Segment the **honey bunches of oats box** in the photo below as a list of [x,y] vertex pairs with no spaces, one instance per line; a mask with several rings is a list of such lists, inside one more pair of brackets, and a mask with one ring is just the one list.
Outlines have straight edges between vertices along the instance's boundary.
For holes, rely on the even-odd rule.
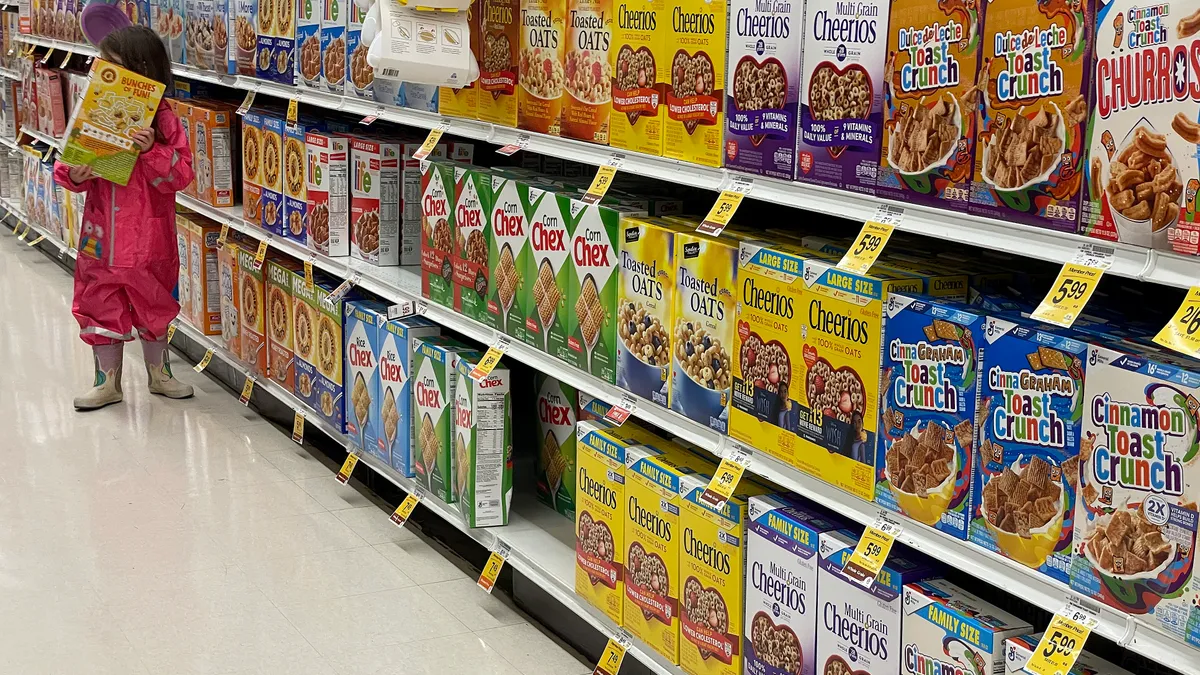
[[387,306],[383,302],[368,298],[357,298],[344,301],[344,380],[347,391],[346,418],[346,433],[360,449],[385,461],[382,445],[378,442],[380,437],[380,417],[373,413],[379,399],[379,329],[387,320]]
[[422,207],[421,240],[421,272],[422,296],[446,307],[455,307],[455,288],[452,282],[452,277],[455,237],[454,203],[455,191],[455,168],[450,162],[421,160],[421,203]]
[[614,320],[617,325],[617,386],[665,407],[669,404],[670,368],[672,351],[670,342],[675,295],[674,239],[677,228],[666,223],[643,218],[630,217],[621,221],[620,275],[619,297]]
[[490,177],[492,200],[490,212],[491,237],[488,241],[488,268],[492,271],[488,277],[488,291],[486,299],[486,311],[492,316],[487,323],[520,342],[525,342],[525,306],[524,289],[532,282],[526,281],[525,274],[529,266],[529,222],[525,208],[529,188],[511,174],[494,171]]
[[321,276],[319,272],[314,273],[314,285],[310,287],[307,283],[303,271],[298,269],[294,271],[291,277],[293,334],[295,382],[294,394],[310,408],[314,410],[318,408],[316,397],[318,389],[316,385],[317,376],[316,365],[316,332],[320,317],[320,309],[317,305],[315,280]]
[[490,527],[507,525],[511,500],[513,468],[511,416],[511,373],[503,363],[498,364],[487,376],[477,381],[469,376],[483,354],[477,353],[459,359],[455,373],[457,379],[454,398],[453,452],[451,458],[452,491],[459,510],[469,527]]
[[570,248],[573,223],[570,197],[530,186],[526,193],[526,212],[529,219],[529,264],[524,273],[526,343],[569,363],[573,361],[568,345],[568,318],[573,312],[573,307],[568,303],[571,283]]
[[345,427],[343,385],[343,364],[342,360],[343,332],[342,326],[343,300],[328,304],[325,300],[340,283],[340,279],[321,278],[316,280],[314,299],[315,312],[313,316],[316,322],[313,337],[313,357],[317,375],[314,390],[314,406],[323,419],[335,428],[344,432]]
[[242,358],[258,376],[267,376],[265,320],[265,285],[263,268],[254,269],[255,252],[247,249],[239,249],[237,254],[240,298],[239,308]]
[[481,354],[466,345],[446,335],[417,339],[412,366],[413,387],[413,461],[416,477],[423,487],[449,505],[454,503],[452,460],[455,389],[457,385],[456,369],[460,358],[480,358]]
[[494,275],[489,266],[489,248],[492,235],[491,212],[493,201],[491,176],[487,170],[458,165],[455,169],[455,238],[452,279],[454,286],[454,310],[493,329],[495,316],[487,311],[489,279]]
[[962,672],[962,663],[975,664],[981,673],[997,673],[1002,671],[1005,658],[1004,644],[1006,639],[1026,633],[1033,628],[1030,624],[945,580],[933,579],[906,584],[904,588],[904,613],[901,636],[903,647],[903,666],[899,672],[909,675]]
[[379,363],[380,389],[378,405],[372,407],[372,412],[382,424],[380,439],[383,454],[393,469],[402,475],[412,478],[415,474],[412,459],[414,424],[412,392],[410,390],[416,340],[438,335],[441,327],[423,317],[415,316],[385,322],[380,332]]
[[576,425],[578,417],[578,394],[576,388],[537,371],[534,380],[536,393],[537,443],[539,450],[537,462],[537,492],[539,500],[571,519],[575,518],[576,487]]

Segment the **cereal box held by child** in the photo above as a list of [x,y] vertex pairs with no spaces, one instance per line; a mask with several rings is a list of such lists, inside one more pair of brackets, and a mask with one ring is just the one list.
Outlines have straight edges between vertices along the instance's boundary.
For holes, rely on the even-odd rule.
[[150,127],[165,89],[165,85],[106,61],[96,58],[89,74],[89,84],[84,98],[73,116],[60,160],[68,165],[90,165],[97,175],[120,185],[127,185],[139,153],[131,136],[136,132]]

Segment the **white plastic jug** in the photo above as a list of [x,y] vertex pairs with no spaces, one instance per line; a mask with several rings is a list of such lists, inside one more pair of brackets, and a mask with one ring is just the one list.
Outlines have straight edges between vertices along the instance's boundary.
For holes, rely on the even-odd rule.
[[[367,36],[367,23],[375,17],[377,26],[367,54],[367,61],[375,70],[376,77],[380,78],[458,88],[465,86],[479,77],[478,64],[470,48],[467,11],[450,12],[417,10],[414,3],[404,6],[397,0],[379,0],[370,7],[364,26],[364,41]],[[469,0],[453,0],[461,4],[469,5]]]

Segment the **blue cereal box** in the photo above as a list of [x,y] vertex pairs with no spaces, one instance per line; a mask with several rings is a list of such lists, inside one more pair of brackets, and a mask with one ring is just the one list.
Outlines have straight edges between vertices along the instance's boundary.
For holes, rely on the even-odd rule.
[[321,79],[322,87],[328,91],[339,94],[343,94],[346,68],[346,29],[351,0],[324,0],[320,31]]
[[1078,457],[1083,403],[1084,367],[1087,345],[1071,333],[1013,315],[1002,314],[986,318],[982,346],[986,375],[982,382],[977,414],[980,427],[977,439],[979,464],[976,470],[973,490],[979,496],[969,531],[970,541],[1064,582],[1068,579],[1074,523],[1074,501],[1078,480]]
[[369,44],[362,41],[362,24],[366,16],[366,9],[357,2],[350,2],[347,8],[348,18],[346,29],[344,68],[345,74],[345,95],[373,100],[374,69],[367,63],[366,58]]
[[410,385],[415,340],[440,334],[440,326],[422,317],[409,317],[385,322],[380,333],[379,360],[379,395],[372,407],[372,413],[382,426],[378,439],[381,455],[397,473],[408,477],[414,477],[415,473],[411,458],[413,423]]
[[319,130],[317,125],[302,122],[285,125],[283,137],[283,215],[280,226],[283,236],[307,246],[307,208],[306,163],[307,158],[306,141],[306,132]]
[[256,67],[257,39],[256,28],[258,13],[258,0],[230,0],[233,4],[232,35],[231,43],[235,62],[236,74],[251,76],[256,75]]
[[263,114],[260,136],[262,163],[259,182],[261,189],[260,217],[259,222],[262,229],[273,234],[283,234],[283,180],[284,166],[283,145],[284,121],[282,117]]
[[310,88],[322,88],[321,74],[322,70],[321,41],[321,26],[325,4],[319,0],[300,0],[297,7],[295,68],[297,85]]
[[1005,656],[1005,639],[1029,632],[1033,626],[941,578],[907,584],[904,590],[904,615],[901,636],[903,648],[900,674],[905,675],[929,675],[935,673],[950,675],[970,673],[990,674],[1002,672]]
[[981,373],[977,343],[982,334],[984,315],[966,306],[892,293],[885,303],[884,348],[879,435],[877,446],[875,499],[879,504],[961,539],[966,539],[974,505],[972,482],[975,413]]
[[353,442],[362,450],[381,459],[387,460],[378,441],[381,424],[377,415],[372,415],[372,406],[379,398],[379,329],[386,321],[387,306],[382,302],[371,299],[353,299],[344,301],[343,324],[345,357],[343,381],[348,389],[346,410],[346,432]]

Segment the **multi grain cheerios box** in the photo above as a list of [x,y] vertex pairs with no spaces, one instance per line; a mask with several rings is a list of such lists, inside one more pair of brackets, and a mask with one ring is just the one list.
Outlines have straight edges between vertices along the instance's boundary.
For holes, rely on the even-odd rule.
[[564,67],[567,33],[567,0],[525,0],[521,6],[520,69],[518,76],[520,88],[518,99],[518,127],[525,130],[559,136],[565,82]]
[[817,609],[818,587],[818,543],[822,533],[844,527],[842,522],[817,510],[793,494],[754,495],[749,499],[746,529],[746,592],[743,637],[744,664],[747,675],[809,675],[819,672],[814,669],[816,633],[820,615]]
[[856,547],[859,535],[849,529],[820,533],[817,585],[817,623],[815,672],[828,674],[864,672],[881,674],[900,673],[905,656],[902,649],[903,591],[905,585],[934,576],[936,571],[925,559],[907,551],[893,550],[874,582],[867,588],[841,571]]
[[[316,395],[318,391],[316,384],[318,378],[316,366],[316,333],[320,318],[320,309],[317,305],[316,286],[308,286],[302,270],[295,270],[291,278],[293,335],[293,365],[295,373],[294,394],[313,410],[317,409]],[[320,276],[319,272],[313,276]]]
[[679,601],[680,624],[679,663],[685,672],[701,675],[741,675],[743,665],[743,618],[745,602],[748,500],[772,492],[770,488],[749,480],[742,480],[731,499],[718,511],[701,499],[713,476],[704,472],[680,476],[682,499],[680,521],[681,537],[677,577],[682,586]]
[[571,199],[566,195],[531,186],[525,191],[527,217],[529,224],[529,264],[524,273],[525,312],[525,342],[570,364],[572,357],[568,345],[568,320],[573,308],[569,301],[571,284],[570,247],[574,221],[571,216]]
[[408,478],[415,475],[412,457],[414,418],[411,412],[413,408],[413,397],[410,391],[416,340],[439,335],[440,327],[427,319],[415,316],[385,322],[380,329],[379,366],[379,395],[373,405],[371,414],[380,422],[379,447],[380,453],[394,470]]
[[454,418],[455,389],[458,383],[456,374],[459,358],[481,358],[481,353],[447,335],[416,339],[412,367],[413,425],[412,464],[417,479],[424,488],[448,504],[454,503],[455,497],[452,458],[455,425]]
[[617,386],[664,407],[668,406],[672,355],[671,342],[673,313],[675,309],[675,238],[678,228],[648,219],[629,217],[621,221],[620,278],[618,305],[613,319],[617,326]]
[[528,188],[514,175],[494,170],[490,176],[492,201],[490,212],[491,236],[488,242],[488,267],[490,271],[485,309],[491,316],[487,323],[521,342],[525,342],[525,274],[529,264],[529,222],[525,207]]
[[294,303],[292,291],[292,279],[300,269],[298,263],[282,256],[269,256],[265,263],[266,284],[265,289],[267,347],[266,348],[267,370],[271,377],[288,391],[295,389],[294,342]]
[[283,181],[284,165],[283,146],[284,118],[273,114],[262,114],[261,141],[261,179],[259,183],[261,187],[260,227],[269,233],[282,234],[283,212]]
[[296,50],[295,57],[296,81],[298,85],[310,88],[324,88],[321,77],[322,69],[321,28],[325,3],[320,0],[300,0],[297,4],[297,13],[295,33],[296,37]]
[[400,145],[394,142],[362,137],[352,137],[350,144],[350,169],[351,173],[350,200],[350,256],[378,266],[398,265],[400,261]]
[[452,279],[454,286],[454,309],[465,316],[493,328],[498,327],[492,322],[494,317],[487,309],[489,279],[493,274],[489,266],[489,250],[493,233],[491,225],[491,213],[493,200],[491,175],[488,170],[462,165],[455,167],[455,238]]
[[457,379],[454,402],[453,451],[451,459],[452,492],[459,511],[469,527],[493,527],[507,525],[513,489],[512,416],[511,373],[504,363],[498,364],[486,377],[476,381],[469,374],[477,365],[483,354],[477,352],[459,359],[455,375]]
[[927,675],[931,673],[964,673],[964,665],[973,665],[979,673],[1002,673],[1005,661],[1005,640],[1029,632],[1033,627],[1024,621],[945,580],[932,579],[906,584],[904,588],[902,637],[903,651],[903,665],[899,671],[904,675]]
[[305,134],[306,164],[306,178],[307,244],[309,248],[328,256],[347,256],[350,251],[350,206],[349,181],[350,139],[336,134],[310,131]]
[[717,239],[692,231],[679,231],[675,237],[674,263],[677,271],[674,309],[671,332],[672,350],[670,396],[670,408],[722,433],[727,433],[729,426],[729,407],[732,377],[729,351],[734,345],[737,299],[739,242],[731,232]]
[[1128,614],[1141,615],[1142,620],[1194,646],[1200,646],[1200,610],[1192,600],[1195,594],[1194,563],[1200,490],[1193,464],[1200,447],[1197,438],[1200,385],[1200,363],[1185,357],[1152,349],[1122,351],[1092,344],[1087,355],[1087,379],[1083,387],[1083,435],[1079,449],[1079,491],[1075,493],[1074,522],[1077,527],[1070,581],[1073,589]]
[[655,155],[663,155],[663,129],[665,117],[665,88],[670,79],[671,67],[663,32],[656,30],[660,21],[667,22],[669,14],[665,0],[636,0],[624,3],[626,20],[619,20],[613,26],[612,44],[608,51],[612,69],[610,132],[610,144],[614,147]]
[[897,199],[965,211],[969,201],[974,165],[976,111],[981,97],[975,81],[983,48],[982,33],[985,5],[955,8],[938,4],[936,12],[924,0],[904,0],[891,3],[888,37],[889,62],[885,66],[880,84],[884,94],[882,144],[876,193]]
[[387,306],[382,302],[367,298],[346,299],[343,305],[344,363],[343,381],[346,385],[345,424],[347,434],[360,449],[385,461],[389,459],[383,455],[380,439],[381,420],[371,412],[378,407],[379,392],[380,328],[387,320]]
[[1092,68],[1092,2],[1063,5],[1056,3],[1031,4],[1020,0],[994,0],[988,4],[983,29],[984,50],[979,85],[983,95],[975,152],[975,165],[969,212],[1017,222],[1073,232],[1078,224],[1089,115],[1089,88],[1085,85]]
[[[1029,672],[1024,667],[1035,651],[1042,637],[1041,632],[1019,636],[1011,637],[1004,640],[1005,658],[1003,672],[1007,675],[1022,675]],[[1133,675],[1132,673],[1086,651],[1082,651],[1071,669],[1068,675]]]
[[984,369],[981,365],[978,346],[983,336],[984,316],[974,308],[893,293],[885,300],[884,353],[876,467],[875,502],[956,537],[966,539],[977,496],[972,490],[975,438],[976,402]]
[[241,353],[243,361],[260,376],[268,375],[266,349],[265,316],[267,309],[265,305],[265,284],[263,268],[255,269],[254,265],[255,251],[247,249],[239,249],[237,253],[240,297],[238,306],[241,338]]
[[520,0],[481,0],[479,7],[480,15],[479,37],[482,42],[482,56],[479,60],[480,74],[476,84],[478,88],[477,101],[477,115],[480,120],[508,127],[517,127],[519,54],[520,43],[523,31],[521,22],[522,14]]
[[[1175,62],[1164,55],[1189,53],[1200,47],[1200,18],[1195,7],[1183,2],[1136,2],[1129,0],[1099,0],[1095,3],[1094,78],[1095,88],[1083,204],[1080,231],[1089,236],[1191,255],[1200,254],[1200,236],[1195,195],[1200,177],[1194,157],[1200,138],[1200,123],[1196,112],[1200,94],[1196,86],[1200,70],[1192,59]],[[1151,95],[1133,83],[1158,83]]]
[[327,91],[340,94],[344,91],[348,64],[347,37],[348,14],[352,11],[352,1],[344,0],[324,0],[320,31],[321,65],[321,83]]
[[610,61],[610,51],[615,25],[614,17],[616,5],[612,0],[568,0],[568,15],[570,19],[565,28],[566,44],[563,69],[565,78],[562,97],[561,132],[563,136],[607,145],[610,137],[610,115],[612,111],[612,67]]
[[[671,55],[670,80],[665,82],[665,117],[663,133],[663,155],[669,158],[709,166],[722,166],[723,152],[727,19],[727,0],[686,0],[673,8],[670,23],[665,22],[666,45],[680,47]],[[655,58],[666,58],[667,54],[656,54]]]
[[986,318],[981,344],[985,366],[977,409],[977,460],[973,490],[978,497],[968,536],[970,541],[1064,582],[1068,581],[1075,519],[1074,506],[1078,484],[1081,423],[1087,409],[1083,394],[1087,345],[1068,331],[1051,328],[1035,321],[1002,314]]
[[345,412],[343,366],[343,300],[331,304],[324,301],[340,283],[340,279],[317,278],[315,286],[315,330],[313,336],[313,357],[317,375],[314,394],[314,407],[329,424],[345,433]]
[[726,111],[724,155],[726,167],[788,180],[795,178],[796,139],[799,120],[798,99],[800,87],[801,34],[804,22],[804,6],[803,2],[758,3],[752,0],[730,0],[729,49],[725,98]]
[[539,500],[555,510],[573,520],[575,516],[577,455],[576,448],[576,425],[578,417],[578,393],[575,388],[550,376],[537,372],[534,377],[534,385],[537,397],[536,403],[538,456],[537,463],[537,492]]
[[421,160],[421,205],[422,213],[421,236],[421,265],[422,293],[424,297],[447,307],[454,307],[455,288],[452,282],[452,277],[455,237],[455,166],[447,161],[437,161]]
[[878,0],[857,4],[828,0],[811,0],[806,3],[801,72],[800,115],[796,162],[796,180],[858,192],[873,193],[876,182],[883,130],[883,85],[890,3]]
[[243,220],[257,225],[261,218],[261,201],[263,177],[263,117],[260,111],[252,109],[242,115],[241,125],[242,139],[242,196]]

